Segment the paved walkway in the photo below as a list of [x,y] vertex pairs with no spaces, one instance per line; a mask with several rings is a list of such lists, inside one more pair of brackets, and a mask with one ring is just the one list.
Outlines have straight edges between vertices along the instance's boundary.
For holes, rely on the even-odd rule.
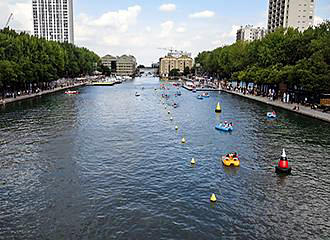
[[221,90],[221,91],[236,95],[250,99],[270,105],[282,108],[296,113],[311,117],[325,121],[330,123],[330,113],[325,113],[318,110],[314,110],[309,107],[299,105],[299,110],[297,111],[293,110],[293,108],[298,105],[296,104],[284,103],[279,100],[272,101],[270,100],[266,97],[249,95],[245,95],[241,93],[233,91],[225,90]]
[[86,84],[87,83],[81,83],[77,84],[64,87],[59,87],[51,90],[47,90],[37,93],[26,95],[18,96],[15,98],[6,98],[3,100],[1,101],[0,99],[0,105],[2,104],[6,104],[15,102],[32,98],[36,98],[35,97],[44,95],[68,89],[82,86]]

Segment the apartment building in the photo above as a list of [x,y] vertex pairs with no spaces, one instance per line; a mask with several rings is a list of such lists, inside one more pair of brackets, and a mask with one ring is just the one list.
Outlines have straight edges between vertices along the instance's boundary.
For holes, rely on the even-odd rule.
[[136,65],[137,67],[136,59],[134,56],[128,55],[122,55],[122,56],[117,58],[116,71],[116,75],[121,76],[134,76],[136,72]]
[[128,55],[123,55],[119,57],[117,55],[117,57],[109,55],[105,55],[105,56],[101,58],[101,60],[102,64],[110,69],[112,74],[116,74],[118,76],[134,76],[136,72],[136,68],[137,64],[136,59],[134,56]]
[[74,38],[73,15],[73,0],[32,0],[33,17],[34,35],[38,37],[43,38],[54,41],[74,43]]
[[313,25],[314,19],[315,0],[269,0],[268,21],[268,31],[273,32],[276,28],[281,27],[287,28],[289,27],[298,28],[299,31],[303,31]]
[[179,69],[179,70],[182,74],[187,66],[190,70],[192,68],[193,64],[193,60],[191,57],[184,55],[177,57],[170,54],[168,54],[168,55],[162,58],[160,58],[160,70],[159,72],[161,77],[168,77],[171,70],[175,69]]
[[101,60],[102,64],[107,67],[109,68],[112,73],[115,73],[117,68],[117,57],[111,56],[112,55],[107,55],[101,58]]
[[253,27],[253,25],[246,25],[245,27],[241,26],[241,28],[237,30],[236,39],[236,41],[252,41],[256,40],[261,39],[265,36],[266,32],[266,29],[263,27]]

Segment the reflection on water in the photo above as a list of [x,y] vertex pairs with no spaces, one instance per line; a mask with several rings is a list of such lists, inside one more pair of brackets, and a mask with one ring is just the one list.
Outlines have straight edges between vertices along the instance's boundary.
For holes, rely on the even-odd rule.
[[[330,129],[328,124],[276,108],[279,115],[278,120],[270,121],[264,115],[271,107],[224,93],[212,92],[209,99],[197,100],[196,94],[182,89],[182,96],[173,97],[177,89],[167,90],[172,96],[167,102],[166,109],[160,100],[161,90],[153,90],[160,85],[157,79],[145,78],[112,87],[86,87],[80,89],[81,95],[69,96],[60,93],[7,106],[0,111],[0,239],[323,239],[330,238],[329,210],[328,205],[329,199]],[[284,146],[293,170],[291,176],[281,177],[275,175],[274,168]],[[227,168],[222,165],[220,158],[224,153],[233,151],[240,153],[241,164],[240,168]],[[216,131],[214,127],[220,121],[234,122],[234,131],[230,133]],[[214,112],[217,102],[221,103],[223,112],[219,115]],[[210,203],[209,198],[211,193],[217,194],[217,203]],[[198,161],[194,167],[189,163],[193,156]],[[187,144],[181,144],[181,137],[186,137]],[[173,101],[178,104],[179,108],[172,108]],[[140,93],[141,97],[135,97],[136,90]]]

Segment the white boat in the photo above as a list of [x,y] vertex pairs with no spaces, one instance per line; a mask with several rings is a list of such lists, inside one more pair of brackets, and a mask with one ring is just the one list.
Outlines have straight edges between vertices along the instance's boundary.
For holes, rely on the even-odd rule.
[[270,118],[276,118],[277,117],[276,112],[272,111],[274,112],[267,112],[267,117]]
[[77,91],[73,91],[69,90],[64,93],[66,94],[70,94],[68,95],[75,94],[79,94],[79,92]]

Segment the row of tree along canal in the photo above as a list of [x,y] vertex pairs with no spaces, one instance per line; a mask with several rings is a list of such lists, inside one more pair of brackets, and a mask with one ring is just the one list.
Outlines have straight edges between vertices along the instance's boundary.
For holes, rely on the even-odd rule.
[[274,89],[277,96],[281,97],[285,91],[292,93],[299,97],[298,101],[307,98],[312,103],[318,102],[322,93],[330,93],[330,20],[314,28],[310,28],[303,32],[291,28],[287,29],[279,29],[272,33],[267,34],[265,38],[251,42],[247,42],[239,41],[229,46],[220,47],[212,51],[206,51],[201,53],[196,57],[195,62],[200,64],[200,70],[202,74],[229,81],[233,81],[257,84],[259,93],[262,94],[270,89]]
[[97,69],[97,65],[101,69],[99,56],[93,52],[85,48],[80,48],[68,43],[61,43],[38,38],[24,33],[18,34],[14,31],[7,28],[0,31],[0,91],[1,93],[0,98],[4,98],[7,93],[14,94],[18,92],[26,92],[33,93],[39,90],[48,90],[52,88],[52,83],[61,78],[73,78],[86,75],[90,75]]

